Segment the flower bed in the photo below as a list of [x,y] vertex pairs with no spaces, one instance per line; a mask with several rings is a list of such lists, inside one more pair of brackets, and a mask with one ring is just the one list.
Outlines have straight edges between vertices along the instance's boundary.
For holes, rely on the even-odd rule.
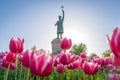
[[11,38],[9,46],[10,51],[8,52],[2,52],[0,55],[0,80],[119,80],[120,78],[119,74],[120,70],[119,68],[120,64],[120,29],[116,27],[113,33],[111,40],[108,35],[107,37],[112,51],[113,52],[110,57],[103,57],[101,58],[97,56],[90,57],[85,54],[84,52],[79,55],[75,55],[74,53],[67,52],[67,50],[71,48],[72,44],[72,43],[71,39],[64,38],[60,40],[60,46],[62,50],[58,55],[53,55],[42,50],[24,50],[24,42],[23,38],[22,40],[18,38],[17,39]]

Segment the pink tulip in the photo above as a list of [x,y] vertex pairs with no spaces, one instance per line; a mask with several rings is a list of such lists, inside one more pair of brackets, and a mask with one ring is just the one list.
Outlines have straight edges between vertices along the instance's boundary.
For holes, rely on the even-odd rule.
[[2,60],[2,66],[6,68],[7,68],[9,64],[6,59],[6,56],[4,56]]
[[2,67],[2,63],[0,61],[0,70]]
[[68,53],[61,52],[59,55],[59,59],[60,63],[64,64],[65,65],[69,64],[71,61],[71,55],[72,54]]
[[60,40],[60,45],[61,49],[66,50],[71,48],[72,44],[72,43],[71,39],[63,38],[61,39]]
[[101,58],[94,58],[93,60],[94,62],[99,64],[100,65],[102,61],[101,62]]
[[20,40],[18,37],[17,39],[11,38],[9,46],[10,51],[14,53],[21,53],[23,51],[24,45],[24,39]]
[[101,67],[97,64],[99,63],[95,63],[91,61],[91,62],[86,61],[83,65],[83,70],[86,74],[90,75],[94,75],[99,69]]
[[45,52],[39,51],[41,53],[35,52],[37,51],[32,51],[31,55],[30,56],[30,71],[33,75],[34,74],[38,76],[42,76],[40,77],[44,76],[48,76],[52,71],[54,63],[53,62],[53,57],[48,53],[46,54]]
[[113,56],[113,64],[116,66],[120,66],[120,58],[119,58],[114,55]]
[[86,54],[87,53],[83,52],[81,53],[80,54],[81,59],[82,58],[86,58]]
[[108,67],[111,73],[114,72],[118,72],[118,71],[117,67],[113,64],[109,64],[107,67],[107,69]]
[[5,55],[6,57],[7,52],[0,52],[0,59],[2,59]]
[[0,65],[2,66],[3,57],[6,56],[6,52],[0,52]]
[[109,79],[112,80],[119,80],[119,75],[118,74],[114,74],[110,73],[109,75]]
[[16,68],[14,63],[11,63],[10,65],[10,69],[13,70]]
[[101,58],[101,66],[103,67],[107,66],[107,65],[112,63],[111,60],[112,62],[112,58],[111,57],[107,57],[105,58]]
[[18,59],[21,63],[23,60],[23,54],[19,54]]
[[28,50],[26,50],[23,54],[22,61],[22,65],[25,67],[29,67],[30,59],[31,52]]
[[11,52],[7,52],[6,59],[8,62],[15,62],[15,54]]
[[87,58],[85,61],[89,62],[93,61],[92,58]]
[[82,68],[82,60],[77,60],[73,62],[74,67],[77,68]]
[[71,54],[71,62],[73,62],[77,60],[84,60],[78,55]]
[[56,68],[58,73],[63,73],[64,66],[62,65],[64,64],[57,64],[57,67]]
[[82,61],[78,60],[75,61],[67,65],[68,69],[75,69],[83,67],[82,66]]
[[67,65],[67,68],[70,69],[75,69],[75,65],[74,67],[73,63],[71,63]]
[[54,59],[54,66],[57,66],[57,64],[60,64],[59,59],[59,57],[57,55]]
[[71,57],[71,62],[74,62],[76,58],[76,55],[72,54]]
[[115,28],[112,35],[112,36],[111,40],[107,34],[107,38],[111,49],[113,53],[115,56],[120,58],[120,29],[119,28]]

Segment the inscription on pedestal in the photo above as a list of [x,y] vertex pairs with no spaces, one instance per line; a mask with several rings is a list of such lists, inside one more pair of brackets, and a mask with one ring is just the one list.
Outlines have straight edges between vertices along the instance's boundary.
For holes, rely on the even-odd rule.
[[51,43],[52,45],[52,54],[56,55],[57,54],[61,52],[60,43],[60,39],[58,38],[54,38],[56,39],[53,39]]

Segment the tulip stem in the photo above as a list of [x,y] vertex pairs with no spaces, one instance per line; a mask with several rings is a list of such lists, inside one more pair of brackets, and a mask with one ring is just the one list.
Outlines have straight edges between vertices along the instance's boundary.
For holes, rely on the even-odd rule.
[[20,80],[22,80],[21,76],[22,74],[22,63],[20,61]]
[[6,71],[4,76],[4,80],[7,80],[8,75],[9,71],[10,63],[9,63]]
[[91,80],[93,80],[93,75],[90,75]]
[[17,80],[17,64],[18,60],[17,62],[18,54],[17,52],[15,56],[16,57],[15,64],[16,68],[15,73],[15,80]]
[[82,73],[83,80],[86,80],[86,77],[83,71],[81,71]]
[[36,76],[36,80],[42,80],[42,77],[38,76]]
[[60,80],[63,80],[63,74],[64,73],[60,74]]
[[27,73],[26,80],[29,80],[29,73],[30,69],[28,69]]
[[64,71],[61,76],[62,76],[62,80],[64,80]]
[[58,74],[59,78],[59,80],[62,80],[62,74]]
[[64,68],[64,64],[63,66],[62,76],[62,80],[64,80],[64,70],[65,72]]

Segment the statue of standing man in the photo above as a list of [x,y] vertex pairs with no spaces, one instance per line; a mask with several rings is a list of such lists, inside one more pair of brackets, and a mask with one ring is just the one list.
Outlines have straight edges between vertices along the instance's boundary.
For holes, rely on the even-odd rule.
[[62,10],[62,12],[63,16],[59,15],[59,17],[58,15],[59,19],[56,23],[55,26],[57,26],[57,38],[62,38],[62,34],[64,33],[63,25],[64,17],[64,13],[63,6],[61,6]]

